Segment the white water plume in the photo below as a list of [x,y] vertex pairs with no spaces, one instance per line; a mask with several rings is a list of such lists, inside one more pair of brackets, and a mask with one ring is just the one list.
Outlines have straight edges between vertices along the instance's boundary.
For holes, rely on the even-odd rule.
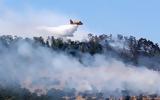
[[54,36],[59,37],[72,37],[74,32],[77,31],[78,25],[73,25],[67,24],[69,25],[63,25],[55,27],[45,27],[47,26],[39,27],[38,29],[43,32],[46,33],[47,33]]

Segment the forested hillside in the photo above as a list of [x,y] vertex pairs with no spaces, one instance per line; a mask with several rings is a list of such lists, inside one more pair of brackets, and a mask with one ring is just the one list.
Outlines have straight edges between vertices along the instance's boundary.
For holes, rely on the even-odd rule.
[[91,55],[100,54],[106,55],[107,56],[111,56],[129,63],[135,64],[138,66],[146,66],[152,69],[159,70],[159,66],[155,66],[160,63],[160,49],[158,43],[154,43],[151,41],[144,38],[136,39],[135,37],[131,36],[126,36],[120,35],[120,34],[113,38],[111,34],[109,35],[105,35],[105,34],[97,36],[91,35],[93,34],[88,34],[88,40],[82,41],[73,41],[69,39],[67,41],[66,39],[64,40],[61,38],[48,37],[47,39],[42,37],[25,38],[14,36],[1,36],[0,38],[0,42],[1,48],[14,48],[17,42],[24,42],[24,41],[29,43],[32,45],[37,46],[41,46],[45,48],[48,48],[54,51],[63,52],[65,52],[75,57],[81,58],[80,57],[82,53],[87,53]]
[[[88,75],[85,72],[87,70],[82,68],[81,67],[87,67],[89,71],[90,66],[93,71],[92,67],[99,66],[96,60],[92,60],[95,56],[100,55],[105,57],[105,61],[108,63],[110,58],[116,59],[117,61],[121,61],[125,64],[122,66],[131,65],[126,67],[135,67],[139,68],[144,67],[148,70],[152,72],[152,70],[159,73],[160,67],[160,48],[158,44],[144,38],[137,39],[132,36],[124,36],[119,34],[115,38],[111,35],[104,35],[95,36],[91,34],[88,34],[88,39],[81,41],[75,41],[68,39],[57,38],[51,37],[46,38],[40,37],[27,38],[7,35],[3,36],[0,36],[0,70],[1,74],[0,79],[0,100],[74,100],[80,96],[89,100],[98,100],[108,98],[106,97],[110,94],[114,95],[109,91],[109,94],[107,95],[100,90],[98,90],[95,84],[91,85],[93,92],[84,89],[86,92],[77,92],[78,89],[71,87],[70,84],[74,83],[75,79],[74,78],[75,73],[74,72],[73,77],[66,78],[71,80],[71,83],[66,80],[65,84],[68,84],[62,89],[52,87],[51,83],[55,86],[59,85],[62,82],[55,78],[62,74],[61,73],[62,69],[56,68],[54,65],[53,72],[54,78],[52,76],[52,70],[50,74],[46,74],[46,72],[50,72],[50,70],[55,62],[57,66],[61,66],[61,63],[63,63],[64,68],[69,64],[66,59],[71,58],[71,62],[73,62],[74,67],[66,67],[63,73],[68,72],[68,70],[80,71],[84,72],[84,74],[79,73],[78,77],[76,75],[75,78],[83,76]],[[132,92],[136,90],[129,89],[130,87],[123,86],[126,88],[121,89],[117,88],[114,90],[115,94],[121,92],[121,95],[125,96],[126,100],[128,100],[130,91],[138,96],[137,98],[142,98],[142,95],[140,93],[145,93],[150,94],[147,90],[141,91],[141,87],[137,94]],[[54,62],[50,63],[51,58],[55,59],[55,58],[60,56],[60,63],[56,59]],[[90,74],[85,80],[93,75],[92,74],[96,76],[93,77],[100,77],[94,73]],[[80,69],[74,69],[75,65],[80,66]],[[124,84],[129,84],[130,86],[130,81],[125,81]],[[151,92],[152,96],[156,97],[155,92]],[[81,83],[81,79],[76,84],[77,88],[80,81]],[[67,57],[63,57],[62,53],[68,56]],[[49,70],[45,71],[46,65]],[[39,67],[43,70],[38,70]],[[114,67],[116,65],[110,64]],[[30,68],[34,66],[36,68]],[[53,83],[53,79],[56,79]],[[104,72],[102,71],[97,71],[98,72]],[[43,77],[40,76],[42,73]],[[67,75],[66,73],[62,75]],[[45,88],[45,91],[42,90]],[[17,68],[16,70],[13,68]],[[150,74],[148,75],[154,75]],[[32,82],[29,81],[32,80]]]

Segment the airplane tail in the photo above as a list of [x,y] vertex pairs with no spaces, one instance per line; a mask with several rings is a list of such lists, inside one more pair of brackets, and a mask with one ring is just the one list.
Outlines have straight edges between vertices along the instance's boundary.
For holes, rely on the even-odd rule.
[[70,18],[70,24],[73,24],[73,22]]

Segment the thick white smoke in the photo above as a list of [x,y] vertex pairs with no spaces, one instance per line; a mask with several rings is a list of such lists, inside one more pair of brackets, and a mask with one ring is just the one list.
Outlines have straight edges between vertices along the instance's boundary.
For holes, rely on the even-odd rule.
[[105,56],[101,55],[90,56],[86,54],[82,55],[82,61],[80,61],[85,63],[84,64],[80,63],[78,59],[70,56],[64,53],[53,52],[46,48],[40,47],[36,48],[25,42],[20,42],[16,44],[17,49],[10,49],[10,50],[0,47],[2,51],[1,50],[0,71],[1,75],[0,76],[0,84],[5,85],[9,85],[17,83],[21,85],[21,87],[28,89],[32,92],[35,92],[40,89],[39,93],[45,93],[52,88],[62,89],[66,88],[70,89],[75,88],[79,92],[90,91],[94,92],[96,91],[103,92],[107,94],[118,95],[123,90],[130,90],[134,94],[144,93],[149,94],[155,93],[160,94],[160,87],[159,89],[160,81],[160,76],[159,72],[153,71],[148,69],[144,67],[137,67],[125,64],[113,58],[106,58]]

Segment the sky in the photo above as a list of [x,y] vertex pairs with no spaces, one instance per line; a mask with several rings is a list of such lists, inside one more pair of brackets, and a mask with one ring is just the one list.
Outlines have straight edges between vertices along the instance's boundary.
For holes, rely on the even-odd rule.
[[[56,12],[56,19],[55,17],[56,25],[61,24],[68,21],[70,18],[77,19],[83,21],[84,25],[88,32],[91,32],[95,34],[111,34],[115,35],[118,34],[122,34],[126,36],[130,36],[131,35],[137,37],[137,38],[144,37],[153,41],[156,42],[160,43],[160,5],[159,7],[160,1],[158,0],[0,0],[0,12],[4,12],[0,14],[0,18],[6,12],[10,11],[10,10],[15,13],[22,16],[27,14],[30,10],[32,13],[28,13],[34,15],[32,14],[34,13],[40,16],[33,17],[36,19],[34,20],[39,19],[45,20],[43,19],[46,18],[52,20],[51,15],[49,18],[44,16],[49,16],[43,11],[55,14]],[[24,20],[28,18],[26,17],[25,16]],[[55,22],[53,21],[47,21],[49,22]],[[49,23],[49,26],[53,24]],[[61,20],[65,20],[63,21],[61,23]],[[41,14],[39,13],[44,12]],[[20,20],[19,23],[21,22]]]

